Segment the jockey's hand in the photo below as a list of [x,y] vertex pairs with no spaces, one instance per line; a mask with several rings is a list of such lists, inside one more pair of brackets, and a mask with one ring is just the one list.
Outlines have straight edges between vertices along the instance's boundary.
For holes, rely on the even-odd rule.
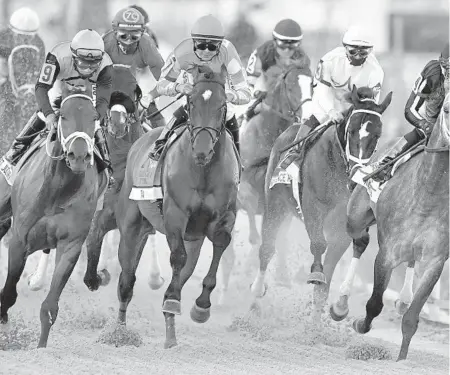
[[420,121],[419,126],[419,127],[425,134],[427,136],[431,133],[432,129],[432,124],[427,121],[427,120],[424,119]]
[[47,130],[51,131],[57,128],[57,118],[55,113],[50,113],[50,114],[46,116],[45,122],[46,124]]
[[343,114],[341,112],[334,110],[336,109],[332,109],[328,112],[329,120],[336,123],[340,123],[344,118]]
[[237,102],[237,101],[239,98],[237,93],[233,90],[226,90],[226,93],[227,101],[231,103]]
[[266,97],[267,93],[266,91],[262,91],[258,90],[254,92],[254,97],[257,99],[264,99]]
[[193,85],[192,85],[189,83],[181,83],[183,84],[178,84],[176,87],[176,91],[179,93],[186,94],[184,95],[189,95],[192,93],[193,89]]
[[155,99],[151,93],[149,93],[141,97],[141,103],[144,107],[148,108],[148,107],[154,100]]

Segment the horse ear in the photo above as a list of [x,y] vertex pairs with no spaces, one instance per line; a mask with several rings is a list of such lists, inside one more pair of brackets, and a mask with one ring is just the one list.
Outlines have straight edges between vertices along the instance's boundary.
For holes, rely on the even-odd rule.
[[380,111],[381,115],[387,108],[390,104],[392,99],[393,92],[392,91],[388,93],[388,94],[383,101],[379,106],[381,113]]
[[353,85],[352,92],[351,91],[351,96],[353,104],[355,104],[359,103],[359,98],[357,90],[356,85]]

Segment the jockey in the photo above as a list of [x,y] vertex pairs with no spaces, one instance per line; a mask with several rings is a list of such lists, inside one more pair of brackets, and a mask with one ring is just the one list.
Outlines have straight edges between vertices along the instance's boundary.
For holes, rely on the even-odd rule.
[[248,108],[246,115],[247,121],[251,119],[255,114],[255,109],[262,101],[268,92],[265,83],[265,74],[268,69],[275,65],[282,67],[287,67],[294,61],[301,61],[305,67],[310,67],[310,59],[302,48],[301,44],[303,37],[302,29],[298,23],[291,19],[285,19],[277,23],[272,33],[273,39],[265,42],[253,52],[249,59],[246,71],[248,75],[248,83],[253,90],[254,96],[256,99],[252,105]]
[[[343,46],[334,49],[328,53],[319,61],[315,75],[315,81],[312,102],[312,109],[313,115],[302,124],[296,137],[296,141],[304,137],[319,125],[328,121],[340,123],[344,118],[342,113],[352,106],[347,100],[354,84],[357,88],[368,87],[372,89],[375,102],[378,103],[384,76],[383,70],[373,53],[373,44],[367,36],[357,27],[351,27],[345,33],[342,40]],[[300,156],[300,145],[291,149],[280,163],[279,167],[284,170]]]
[[[136,70],[148,68],[155,79],[158,80],[161,74],[161,69],[164,65],[164,61],[150,36],[145,32],[146,28],[145,18],[140,11],[132,7],[128,7],[119,11],[114,18],[112,22],[113,29],[105,34],[103,38],[105,45],[105,50],[111,58],[113,64],[128,67],[132,73],[136,78]],[[157,109],[153,102],[153,106],[148,108],[155,113]],[[140,91],[133,100],[140,101]],[[136,121],[140,120],[137,112],[135,113]],[[153,120],[163,120],[162,115],[159,114],[160,118],[156,118]],[[155,87],[153,95],[154,97],[157,91]]]
[[[104,50],[104,44],[102,38],[97,32],[90,29],[86,29],[77,33],[71,42],[58,43],[47,55],[35,88],[35,94],[38,105],[45,117],[45,122],[35,113],[22,130],[5,157],[12,165],[22,156],[25,149],[32,141],[37,134],[47,126],[47,130],[54,130],[57,126],[57,117],[50,102],[49,91],[54,87],[61,90],[64,85],[69,91],[80,88],[86,90],[86,94],[94,98],[99,120],[103,121],[106,116],[111,92],[112,75],[111,77],[112,64],[111,60]],[[114,183],[109,152],[105,139],[103,128],[99,127],[95,133],[95,143],[105,164],[99,166],[100,170],[108,167],[110,180],[109,184]],[[26,141],[21,138],[26,136]]]
[[[228,40],[224,39],[224,31],[221,22],[211,15],[206,15],[197,20],[191,31],[191,38],[183,41],[179,44],[167,59],[161,78],[157,85],[159,95],[175,96],[181,93],[189,96],[193,89],[192,78],[189,71],[193,65],[207,65],[216,73],[220,73],[223,66],[228,70],[229,86],[226,90],[227,100],[233,104],[241,105],[249,103],[251,96],[251,92],[246,80],[245,70],[234,46]],[[174,119],[168,123],[159,137],[152,146],[151,155],[154,159],[158,159],[165,143],[167,134],[171,129],[187,120],[187,114],[182,106],[174,112]],[[239,127],[234,113],[228,105],[226,126],[230,131],[237,149],[239,152]],[[176,82],[182,71],[186,72],[183,83]]]
[[157,48],[159,49],[159,45],[158,40],[155,33],[150,29],[150,25],[148,13],[140,6],[138,5],[131,5],[130,8],[133,8],[137,10],[143,15],[145,24],[145,33],[146,33],[150,36],[154,43]]
[[[444,101],[445,95],[448,90],[450,61],[449,60],[449,44],[447,43],[442,52],[438,60],[432,60],[426,65],[417,79],[405,107],[405,118],[415,128],[397,141],[394,145],[381,160],[364,169],[370,173],[387,163],[406,151],[415,144],[424,138],[429,136],[438,117]],[[379,182],[383,181],[389,173],[389,167],[371,178]]]
[[[41,37],[37,34],[40,24],[39,18],[35,11],[25,7],[17,10],[11,16],[8,27],[0,31],[0,85],[3,86],[1,96],[14,106],[15,101],[14,92],[16,88],[32,82],[34,83],[38,76],[45,57],[45,47]],[[23,47],[23,49],[16,49],[19,47]],[[7,61],[11,57],[10,63]]]

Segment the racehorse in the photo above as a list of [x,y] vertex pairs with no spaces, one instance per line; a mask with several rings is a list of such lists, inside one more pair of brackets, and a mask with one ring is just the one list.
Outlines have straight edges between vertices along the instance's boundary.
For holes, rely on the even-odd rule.
[[366,318],[354,320],[353,327],[358,333],[366,333],[370,331],[372,321],[381,313],[383,306],[383,295],[388,285],[393,269],[404,262],[408,262],[408,269],[414,270],[414,263],[420,261],[424,271],[420,279],[412,301],[402,301],[397,305],[398,309],[403,305],[402,331],[403,337],[398,360],[406,359],[410,342],[418,327],[419,315],[441,274],[445,263],[449,256],[449,158],[450,136],[449,118],[450,94],[447,94],[439,116],[423,152],[410,159],[407,163],[401,165],[384,187],[376,203],[372,203],[365,187],[358,185],[355,189],[348,204],[348,219],[347,224],[348,232],[353,239],[353,257],[359,259],[369,242],[368,228],[377,221],[379,251],[375,259],[373,292],[366,305]]
[[[310,69],[294,62],[283,71],[277,66],[270,67],[266,73],[268,93],[261,105],[261,111],[242,126],[240,131],[242,163],[244,167],[238,195],[238,209],[242,209],[247,213],[249,221],[249,241],[256,248],[261,242],[260,236],[256,227],[255,215],[262,215],[264,208],[264,183],[270,152],[278,136],[296,121],[300,121],[303,113],[302,108],[304,103],[311,100],[312,88],[312,75]],[[234,244],[233,239],[230,248],[225,254],[222,264],[222,270],[224,274],[224,283],[222,287],[226,289],[234,259]]]
[[[118,196],[124,178],[127,155],[132,145],[142,134],[141,124],[138,120],[137,104],[141,95],[136,79],[127,67],[116,65],[113,70],[112,92],[109,105],[110,111],[106,121],[106,138],[110,152],[114,175],[117,184],[106,192],[104,200],[103,208],[95,213],[86,242],[88,261],[84,281],[90,290],[97,290],[100,285],[108,285],[110,278],[106,265],[109,256],[114,249],[105,248],[106,252],[101,251],[103,239],[108,232],[117,228],[115,213]],[[39,290],[44,284],[50,250],[46,249],[41,256],[37,269],[30,276],[28,280],[29,285],[32,290]],[[149,283],[152,289],[157,289],[165,282],[160,275],[160,269],[156,254],[152,256],[157,260],[151,264],[152,268],[150,274]],[[153,240],[151,248],[152,253],[156,251]]]
[[189,121],[185,130],[180,137],[167,151],[161,176],[164,199],[162,205],[157,201],[141,200],[137,201],[129,199],[136,170],[149,155],[145,152],[160,133],[160,128],[149,131],[134,144],[129,152],[124,183],[119,196],[117,219],[120,232],[119,259],[122,270],[119,278],[118,293],[120,304],[118,322],[125,325],[127,308],[132,296],[133,287],[136,279],[135,274],[148,233],[153,227],[165,235],[171,252],[170,261],[172,269],[172,279],[164,295],[162,310],[165,316],[166,330],[165,349],[177,345],[175,330],[175,314],[181,314],[181,289],[194,271],[204,239],[208,237],[213,244],[213,255],[210,268],[203,282],[203,290],[191,310],[191,318],[198,323],[206,322],[210,316],[210,296],[216,284],[216,275],[221,257],[230,242],[236,214],[236,204],[240,167],[230,136],[225,130],[226,102],[225,88],[226,72],[224,68],[220,74],[215,74],[208,67],[194,66],[192,72],[194,79],[194,86],[192,94],[188,100]]
[[72,94],[65,97],[61,104],[60,117],[57,128],[57,137],[52,150],[50,142],[53,132],[48,134],[46,147],[40,148],[18,172],[14,181],[10,197],[2,211],[11,210],[14,217],[12,228],[12,237],[9,244],[9,254],[8,275],[0,297],[0,322],[4,324],[8,322],[8,310],[15,304],[17,296],[16,287],[25,266],[27,257],[34,252],[46,248],[56,248],[58,259],[49,292],[41,307],[40,315],[41,325],[41,333],[38,347],[46,347],[51,326],[55,323],[58,312],[58,302],[62,291],[71,274],[80,254],[82,245],[88,233],[91,221],[97,206],[97,202],[102,191],[106,188],[107,180],[103,173],[99,175],[94,160],[94,142],[95,120],[98,116],[90,97],[83,94]]
[[[334,270],[338,261],[350,244],[350,238],[346,232],[346,208],[350,193],[347,185],[351,170],[368,162],[376,148],[382,129],[381,115],[390,104],[392,93],[388,94],[382,103],[378,105],[372,98],[373,94],[371,89],[364,87],[358,89],[354,86],[349,99],[352,104],[341,123],[334,126],[330,122],[311,135],[312,139],[303,146],[303,160],[298,171],[293,177],[292,184],[276,183],[272,188],[273,173],[281,157],[283,149],[294,140],[299,128],[297,124],[287,129],[277,140],[271,153],[265,184],[266,194],[266,204],[262,226],[262,243],[259,250],[260,268],[251,288],[255,298],[264,296],[267,286],[264,281],[268,265],[275,252],[275,243],[279,228],[286,225],[286,221],[298,215],[296,205],[301,205],[305,225],[310,241],[310,251],[314,257],[307,283],[315,284],[314,299],[319,310],[326,299]],[[296,202],[293,192],[297,188],[299,202]],[[322,265],[322,256],[326,251],[324,265]]]

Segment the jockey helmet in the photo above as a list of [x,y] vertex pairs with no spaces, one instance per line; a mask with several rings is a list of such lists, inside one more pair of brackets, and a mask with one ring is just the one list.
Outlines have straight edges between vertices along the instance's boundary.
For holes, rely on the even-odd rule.
[[32,35],[36,33],[40,25],[40,21],[38,16],[36,12],[31,9],[27,7],[22,7],[15,11],[10,17],[9,26],[11,30],[17,33],[26,34],[30,34]]
[[272,33],[274,39],[285,42],[291,43],[298,42],[303,39],[303,35],[302,30],[299,24],[295,21],[291,19],[284,19],[277,23]]
[[112,27],[115,32],[115,36],[119,46],[123,53],[135,52],[134,51],[145,30],[145,17],[139,10],[134,7],[128,7],[119,11],[114,18],[112,22]]
[[448,42],[441,53],[439,60],[440,65],[445,78],[448,79],[449,79],[450,60],[449,59],[449,44]]
[[224,30],[222,25],[220,21],[216,18],[210,14],[198,19],[193,26],[191,32],[191,36],[194,40],[198,39],[202,40],[221,41],[224,39]]
[[193,26],[191,31],[191,35],[194,45],[194,52],[201,61],[210,61],[219,52],[221,44],[224,38],[224,30],[220,21],[210,14],[198,19]]
[[73,39],[70,45],[71,50],[74,62],[74,66],[78,73],[84,77],[90,77],[95,73],[100,66],[105,52],[104,43],[102,37],[95,31],[91,29],[85,29],[77,33]]
[[346,54],[349,61],[351,65],[358,66],[362,65],[366,60],[368,56],[373,50],[373,44],[370,37],[361,29],[355,26],[351,26],[345,33],[343,37],[342,42],[346,50]]

